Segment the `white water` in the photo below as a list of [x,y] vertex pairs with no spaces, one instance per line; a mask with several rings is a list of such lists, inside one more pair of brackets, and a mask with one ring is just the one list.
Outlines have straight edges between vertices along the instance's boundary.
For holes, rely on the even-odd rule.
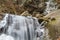
[[[45,3],[47,4],[44,14],[47,13],[45,14],[49,14],[49,13],[54,11],[57,10],[56,4],[57,3],[53,2],[53,0],[47,0],[49,1]],[[49,31],[47,28],[43,28],[45,29],[44,32],[45,32],[44,35],[45,36],[44,40],[52,40],[50,37],[49,33],[48,35]]]
[[13,40],[15,39],[11,36],[5,34],[1,34],[3,35],[0,35],[0,40]]
[[55,1],[54,3],[53,0],[47,0],[49,1],[45,3],[47,4],[45,11],[47,13],[49,13],[57,9]]
[[[0,29],[3,28],[4,28],[2,32],[3,33],[0,33],[1,34],[0,37],[1,39],[0,40],[37,40],[37,31],[39,36],[40,34],[39,39],[39,40],[43,40],[44,36],[43,33],[44,35],[44,29],[41,25],[43,24],[39,24],[37,19],[35,18],[30,17],[32,16],[26,16],[28,17],[14,15],[8,14],[6,14],[2,21],[0,23]],[[39,32],[39,30],[40,30],[40,31]]]

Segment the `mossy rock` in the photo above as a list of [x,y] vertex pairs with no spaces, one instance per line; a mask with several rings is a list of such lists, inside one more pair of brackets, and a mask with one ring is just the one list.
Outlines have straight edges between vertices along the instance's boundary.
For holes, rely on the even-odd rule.
[[48,28],[49,32],[49,34],[53,40],[56,40],[57,37],[60,36],[60,9],[58,10],[57,10],[53,12],[52,12],[46,16],[44,17],[48,18],[54,18],[52,17],[56,18],[52,20],[50,19],[49,19],[50,21],[48,23],[46,27]]

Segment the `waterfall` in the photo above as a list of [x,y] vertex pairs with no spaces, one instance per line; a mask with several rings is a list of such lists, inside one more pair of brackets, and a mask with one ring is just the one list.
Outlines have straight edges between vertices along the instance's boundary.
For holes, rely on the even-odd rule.
[[9,40],[9,39],[12,40],[37,40],[38,36],[37,38],[37,33],[39,36],[39,40],[45,40],[43,39],[44,37],[44,30],[43,26],[40,26],[44,23],[40,24],[39,23],[37,18],[33,18],[32,16],[26,16],[28,17],[20,16],[16,15],[6,14],[2,21],[0,23],[0,31],[2,28],[2,32],[0,32],[0,40],[3,40],[1,39],[6,40],[4,39]]
[[53,0],[47,0],[49,1],[45,3],[47,4],[45,11],[47,13],[49,13],[57,9],[55,1],[54,3]]

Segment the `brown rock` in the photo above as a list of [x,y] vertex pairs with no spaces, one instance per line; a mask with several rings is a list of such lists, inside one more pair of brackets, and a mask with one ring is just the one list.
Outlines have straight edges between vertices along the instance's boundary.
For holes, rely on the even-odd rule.
[[57,3],[60,4],[60,0],[56,0]]
[[[53,40],[55,40],[57,35],[60,35],[60,9],[58,10],[57,10],[53,12],[52,12],[44,17],[46,18],[44,19],[49,18],[51,18],[49,19],[50,21],[48,23],[46,27],[49,29],[49,34]],[[51,20],[52,17],[53,18],[55,18],[55,20]]]

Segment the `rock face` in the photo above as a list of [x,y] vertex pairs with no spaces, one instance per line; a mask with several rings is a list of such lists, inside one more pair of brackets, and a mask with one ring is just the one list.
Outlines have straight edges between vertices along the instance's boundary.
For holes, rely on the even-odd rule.
[[56,40],[59,35],[60,37],[60,8],[59,10],[55,10],[57,11],[52,12],[44,17],[50,18],[48,24],[47,23],[47,27],[49,30],[49,35],[51,36],[52,40]]
[[60,0],[56,0],[57,3],[60,4]]
[[56,0],[58,10],[59,8],[60,10],[60,0]]

